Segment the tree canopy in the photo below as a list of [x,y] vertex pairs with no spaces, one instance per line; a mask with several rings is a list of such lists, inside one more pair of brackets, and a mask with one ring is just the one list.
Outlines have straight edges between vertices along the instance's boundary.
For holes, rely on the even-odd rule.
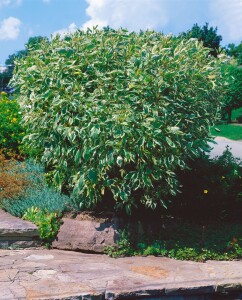
[[241,64],[242,66],[242,42],[240,42],[240,44],[236,46],[236,45],[232,43],[227,46],[226,51],[230,56],[235,58],[240,66]]
[[224,77],[226,82],[225,83],[222,95],[222,99],[223,103],[222,110],[223,116],[224,118],[227,114],[228,122],[231,122],[232,110],[242,107],[242,68],[237,65],[238,64],[232,64],[232,63],[224,66],[222,70],[223,77]]
[[195,24],[194,24],[192,28],[186,32],[181,34],[183,36],[189,38],[197,38],[198,40],[203,42],[204,47],[207,47],[211,49],[210,54],[216,57],[219,51],[220,45],[221,40],[222,42],[222,36],[217,34],[217,27],[213,28],[214,27],[209,27],[209,25],[207,22],[204,26],[200,27],[197,23]]
[[21,58],[25,57],[28,53],[30,51],[36,49],[41,42],[42,40],[48,41],[47,37],[37,36],[35,37],[30,37],[27,42],[25,46],[25,49],[21,50],[9,55],[5,62],[6,69],[4,72],[0,73],[0,91],[3,91],[10,92],[11,89],[8,86],[9,83],[12,77],[15,63],[15,60]]

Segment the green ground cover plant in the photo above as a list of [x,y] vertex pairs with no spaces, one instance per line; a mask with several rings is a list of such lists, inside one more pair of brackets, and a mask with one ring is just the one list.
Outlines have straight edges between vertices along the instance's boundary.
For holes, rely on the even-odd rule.
[[237,259],[242,257],[242,224],[234,223],[211,223],[206,226],[200,224],[184,222],[185,221],[175,221],[172,226],[159,230],[154,233],[147,232],[142,236],[135,235],[126,230],[120,231],[120,238],[117,247],[106,247],[106,254],[116,257],[140,255],[145,256],[150,255],[159,256],[164,256],[181,260],[193,260],[202,262],[208,260],[228,260]]
[[15,72],[12,82],[19,93],[19,100],[24,117],[23,121],[28,131],[26,141],[35,150],[38,157],[44,163],[48,173],[48,179],[53,185],[71,195],[82,209],[93,209],[99,202],[106,203],[112,198],[112,209],[124,209],[129,214],[135,206],[141,205],[154,209],[159,206],[166,207],[167,198],[177,193],[179,186],[175,173],[177,168],[185,168],[187,157],[195,156],[205,148],[209,137],[209,127],[216,119],[219,107],[220,79],[220,68],[223,58],[215,59],[208,55],[209,50],[196,40],[185,40],[151,31],[130,34],[127,30],[94,30],[78,31],[64,38],[55,37],[49,42],[43,40],[35,51],[29,51],[28,55],[16,62]]

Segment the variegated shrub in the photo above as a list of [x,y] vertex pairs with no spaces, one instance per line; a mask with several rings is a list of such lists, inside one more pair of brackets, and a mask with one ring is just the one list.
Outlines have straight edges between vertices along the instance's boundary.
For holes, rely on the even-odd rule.
[[27,56],[17,62],[12,83],[17,87],[24,118],[24,123],[30,133],[27,138],[27,142],[38,151],[42,160],[49,170],[55,185],[70,191],[83,207],[93,207],[108,194],[112,195],[116,201],[116,208],[124,207],[129,214],[134,204],[142,203],[148,207],[154,208],[159,205],[165,206],[169,196],[177,193],[179,186],[175,173],[178,168],[186,168],[186,158],[198,154],[204,147],[209,138],[209,126],[214,122],[219,108],[220,76],[220,65],[223,58],[215,59],[208,55],[210,49],[205,49],[196,39],[186,40],[151,31],[130,34],[127,30],[101,30],[93,29],[86,32],[78,31],[71,35],[63,38],[58,36],[53,38],[51,42],[42,41],[40,48],[30,52]]

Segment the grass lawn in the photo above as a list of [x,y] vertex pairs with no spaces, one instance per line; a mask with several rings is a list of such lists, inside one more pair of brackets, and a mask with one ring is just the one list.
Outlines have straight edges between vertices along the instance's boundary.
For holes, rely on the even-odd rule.
[[[225,137],[232,140],[242,140],[242,124],[238,125],[239,124],[221,124],[219,125],[213,126],[210,131],[212,136],[218,136]],[[236,120],[236,118],[242,115],[242,107],[240,108],[232,111],[232,120]]]
[[242,123],[241,125],[233,124],[223,124],[221,125],[217,125],[213,127],[212,127],[210,131],[213,136],[218,136],[225,137],[232,140],[242,140]]

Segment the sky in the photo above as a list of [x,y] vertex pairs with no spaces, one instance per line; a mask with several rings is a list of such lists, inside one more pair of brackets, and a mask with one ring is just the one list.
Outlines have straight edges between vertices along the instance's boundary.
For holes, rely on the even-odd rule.
[[196,23],[202,27],[207,21],[211,27],[218,27],[218,34],[223,36],[222,45],[224,46],[231,43],[239,44],[242,40],[242,0],[0,0],[0,65],[4,65],[5,61],[9,55],[23,49],[29,38],[35,36],[45,36],[49,38],[57,33],[62,34],[80,29],[84,30],[88,27],[92,27],[96,25],[100,27],[107,26],[116,29],[121,27],[133,31],[152,29],[163,32],[165,34],[177,34],[189,30]]

